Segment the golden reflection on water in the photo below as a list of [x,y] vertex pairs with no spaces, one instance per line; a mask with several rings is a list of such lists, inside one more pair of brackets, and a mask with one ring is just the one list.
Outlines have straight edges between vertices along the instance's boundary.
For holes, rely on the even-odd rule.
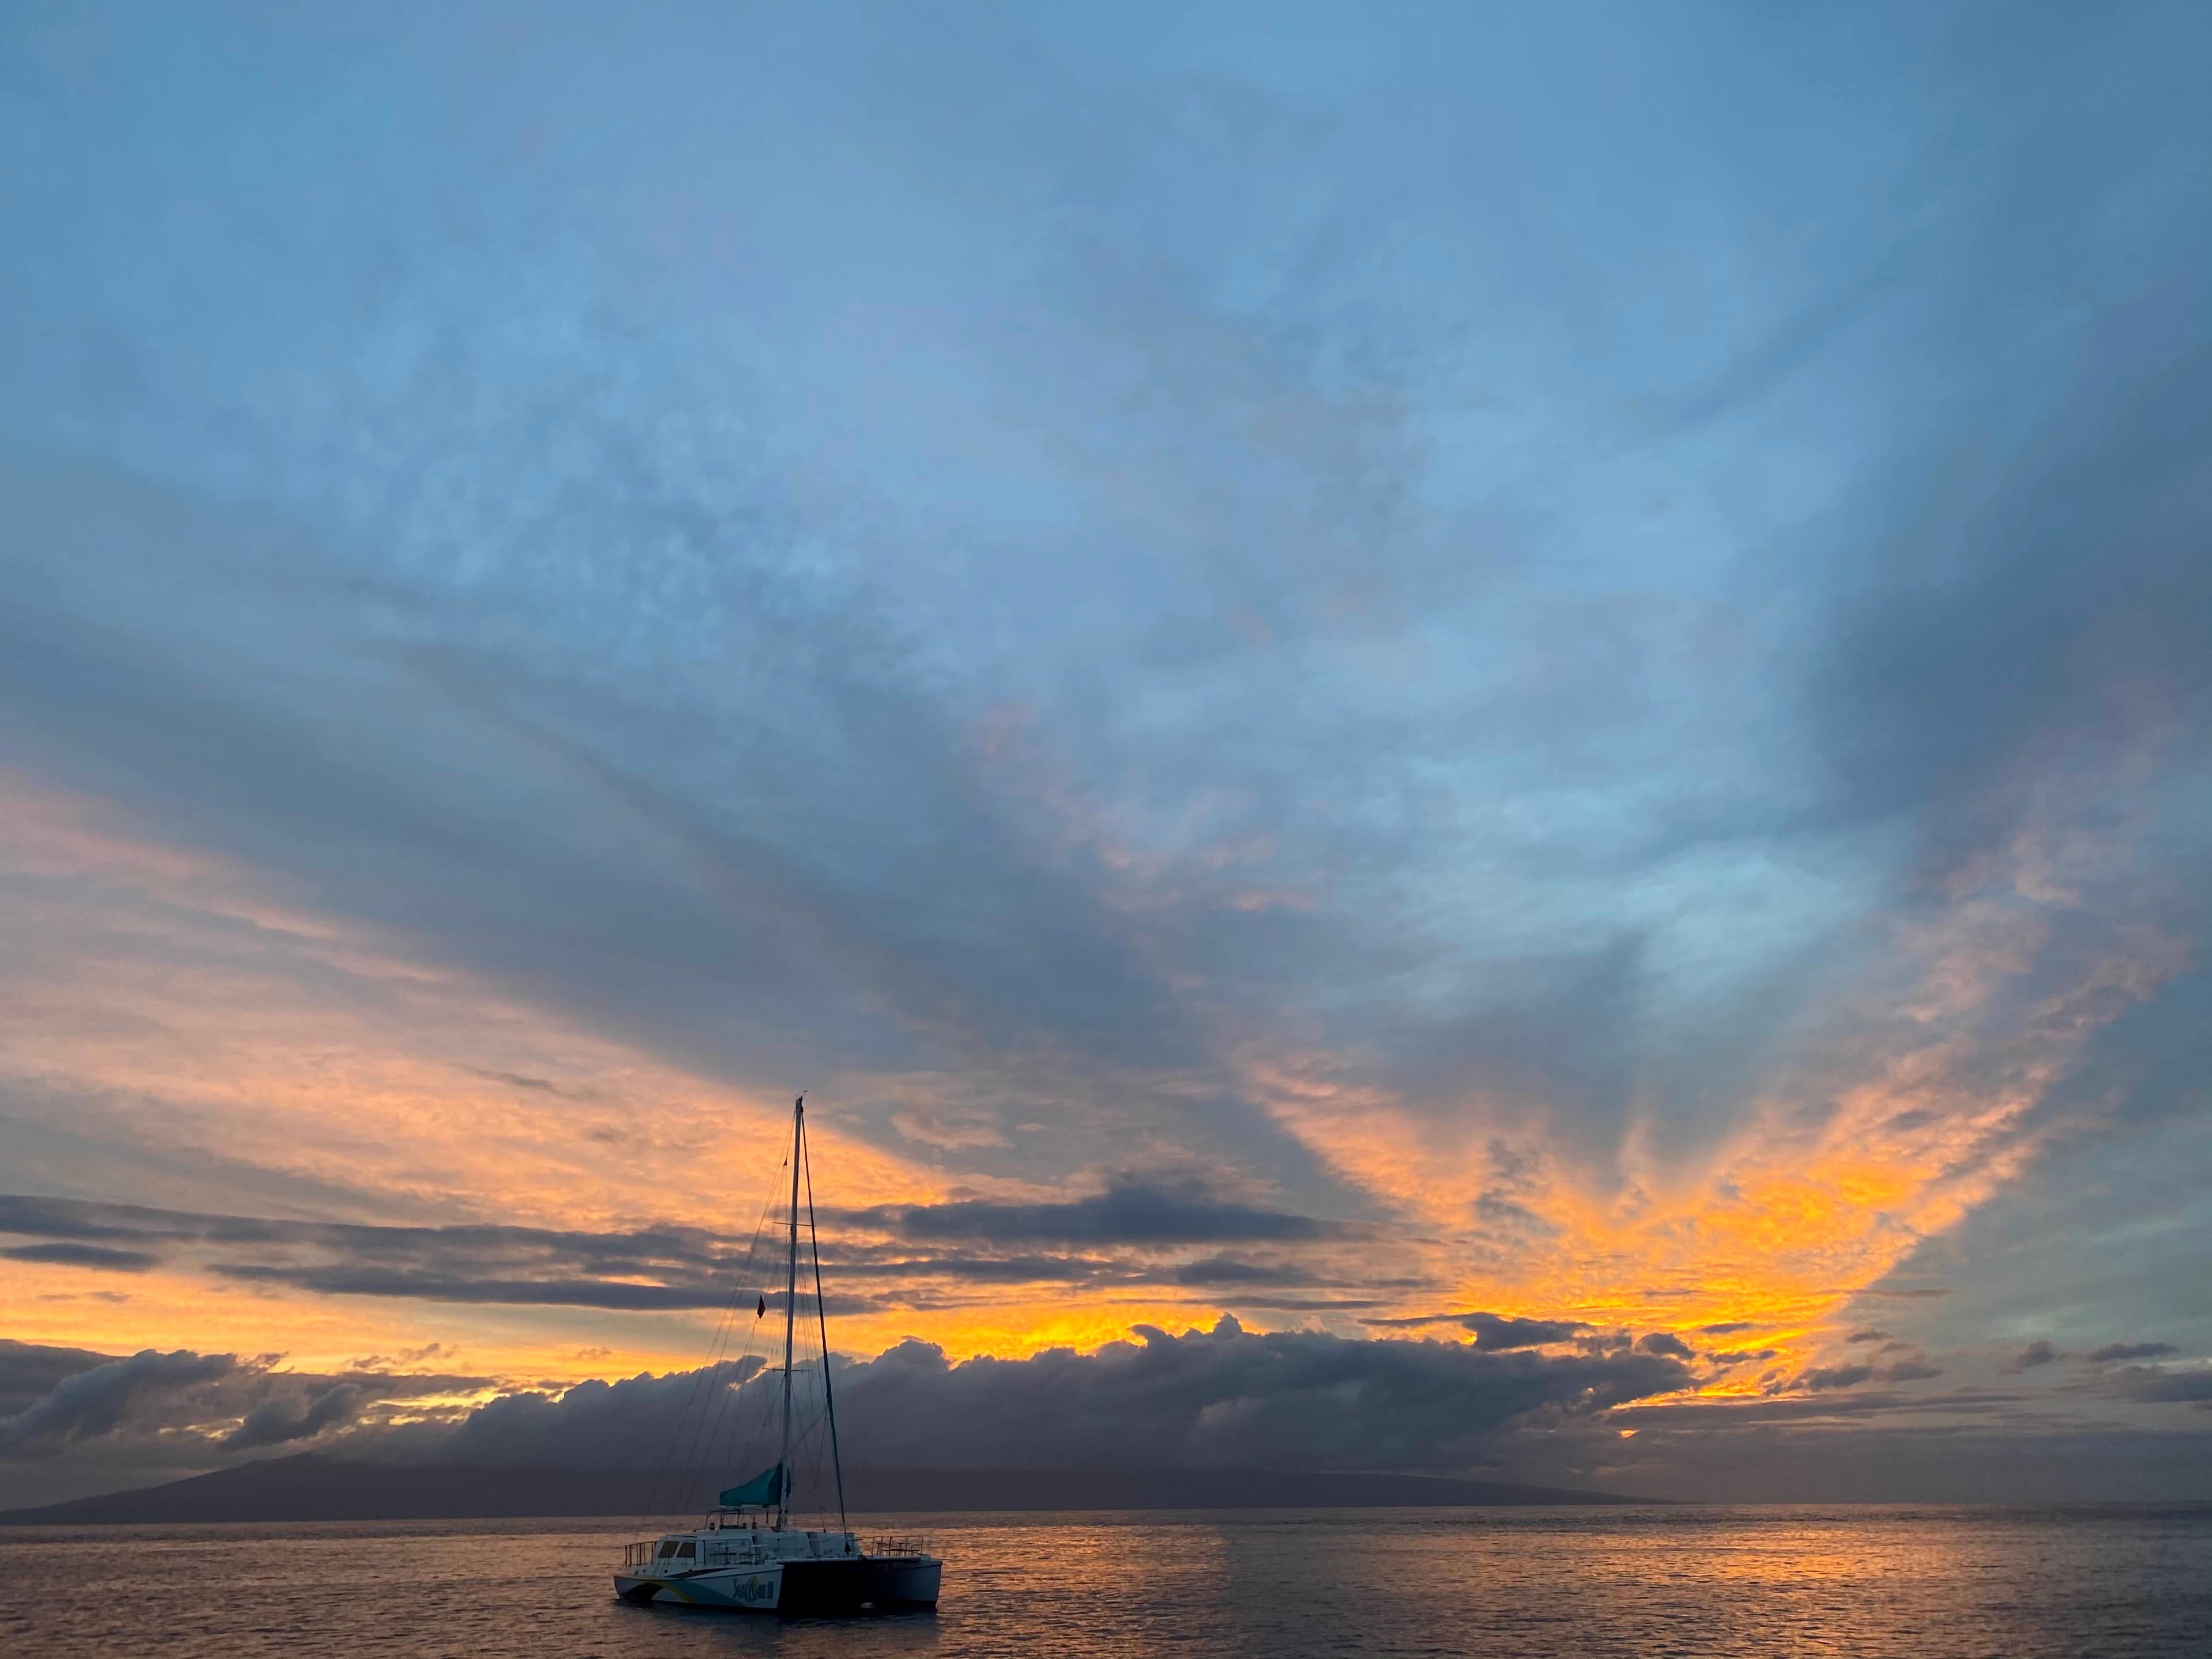
[[1338,1654],[1504,1656],[1852,1656],[1852,1659],[2201,1659],[2212,1620],[2212,1506],[2124,1510],[1626,1509],[1261,1512],[1201,1515],[888,1517],[883,1524],[930,1530],[948,1565],[938,1614],[782,1624],[753,1616],[625,1607],[614,1601],[610,1577],[629,1522],[482,1522],[0,1531],[0,1650],[16,1659],[158,1651],[197,1659],[364,1654],[623,1659],[696,1656],[1048,1655],[1095,1659],[1160,1654],[1280,1659]]

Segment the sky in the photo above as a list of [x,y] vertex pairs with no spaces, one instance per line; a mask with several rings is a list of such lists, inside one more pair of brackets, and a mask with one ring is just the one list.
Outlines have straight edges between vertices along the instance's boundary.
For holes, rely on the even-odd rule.
[[250,5],[10,7],[0,27],[0,1489],[30,1503],[289,1451],[549,1461],[652,1439],[720,1344],[800,1090],[807,1091],[831,1329],[856,1442],[883,1463],[1171,1460],[1490,1474],[1658,1495],[1741,1498],[2212,1496],[2212,20],[2193,5],[1697,6],[452,6],[386,14]]

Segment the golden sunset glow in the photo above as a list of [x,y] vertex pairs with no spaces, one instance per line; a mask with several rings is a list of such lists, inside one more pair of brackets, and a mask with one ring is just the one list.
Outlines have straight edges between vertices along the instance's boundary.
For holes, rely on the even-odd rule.
[[[677,1224],[739,1236],[773,1175],[787,1104],[692,1074],[404,955],[302,905],[271,902],[242,869],[134,837],[92,804],[11,781],[8,866],[19,880],[68,875],[90,885],[66,913],[46,901],[51,937],[81,930],[0,1015],[0,1049],[14,1075],[70,1079],[73,1112],[168,1158],[213,1158],[322,1188],[356,1218],[577,1230]],[[1863,1054],[1858,1077],[1807,1076],[1802,1097],[1769,1098],[1707,1153],[1666,1163],[1632,1130],[1609,1166],[1574,1153],[1549,1133],[1542,1100],[1474,1099],[1443,1121],[1345,1078],[1347,1060],[1325,1053],[1243,1056],[1248,1082],[1283,1125],[1376,1206],[1394,1261],[1433,1281],[1362,1306],[1363,1317],[1413,1316],[1453,1306],[1641,1333],[1735,1327],[1700,1389],[1719,1395],[1768,1390],[1830,1350],[1851,1301],[2016,1175],[2040,1145],[2016,1128],[2087,1036],[2180,966],[2183,953],[2151,936],[2047,994],[2037,1019],[1994,1052],[1971,1030],[1978,1010],[2027,963],[2051,911],[2071,902],[2040,851],[2008,860],[1903,939],[1917,984],[1893,1053]],[[576,1311],[307,1291],[196,1276],[180,1263],[141,1276],[10,1264],[0,1267],[0,1315],[36,1340],[102,1349],[214,1343],[313,1370],[437,1343],[453,1364],[508,1380],[567,1381],[695,1364],[714,1322],[711,1310],[592,1314],[582,1338]],[[926,1250],[914,1250],[914,1299],[841,1317],[840,1340],[866,1352],[915,1336],[958,1358],[1097,1347],[1139,1327],[1203,1327],[1232,1309],[1252,1328],[1362,1329],[1358,1319],[1249,1306],[1198,1290],[1166,1296],[1014,1282],[930,1285]],[[956,1191],[941,1170],[841,1132],[834,1104],[818,1114],[823,1202],[841,1209],[945,1202]],[[1036,1183],[967,1176],[959,1195],[1050,1196]],[[187,972],[137,948],[152,938],[203,952]],[[1503,1226],[1468,1228],[1488,1199],[1504,1205]],[[963,1138],[933,1115],[939,1144]]]

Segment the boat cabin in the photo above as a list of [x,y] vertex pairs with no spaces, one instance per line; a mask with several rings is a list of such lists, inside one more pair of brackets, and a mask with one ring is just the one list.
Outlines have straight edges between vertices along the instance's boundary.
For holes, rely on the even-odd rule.
[[774,1528],[762,1512],[719,1510],[710,1514],[699,1528],[626,1545],[625,1567],[633,1570],[642,1568],[679,1573],[725,1565],[755,1565],[793,1559],[850,1559],[863,1554],[856,1535],[853,1532]]

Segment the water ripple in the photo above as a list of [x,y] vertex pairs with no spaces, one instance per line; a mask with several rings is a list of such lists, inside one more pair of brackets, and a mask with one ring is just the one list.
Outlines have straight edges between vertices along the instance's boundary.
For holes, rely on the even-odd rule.
[[1321,1655],[1591,1656],[1847,1656],[1855,1659],[2162,1659],[2212,1652],[2212,1507],[2093,1509],[1725,1509],[1427,1510],[895,1517],[885,1525],[932,1531],[948,1564],[940,1612],[856,1621],[777,1621],[617,1604],[608,1576],[629,1529],[584,1522],[217,1526],[0,1531],[0,1650],[27,1659],[153,1651],[193,1659],[369,1654],[482,1659],[689,1659],[689,1656],[1064,1656],[1066,1659],[1158,1655],[1293,1659]]

